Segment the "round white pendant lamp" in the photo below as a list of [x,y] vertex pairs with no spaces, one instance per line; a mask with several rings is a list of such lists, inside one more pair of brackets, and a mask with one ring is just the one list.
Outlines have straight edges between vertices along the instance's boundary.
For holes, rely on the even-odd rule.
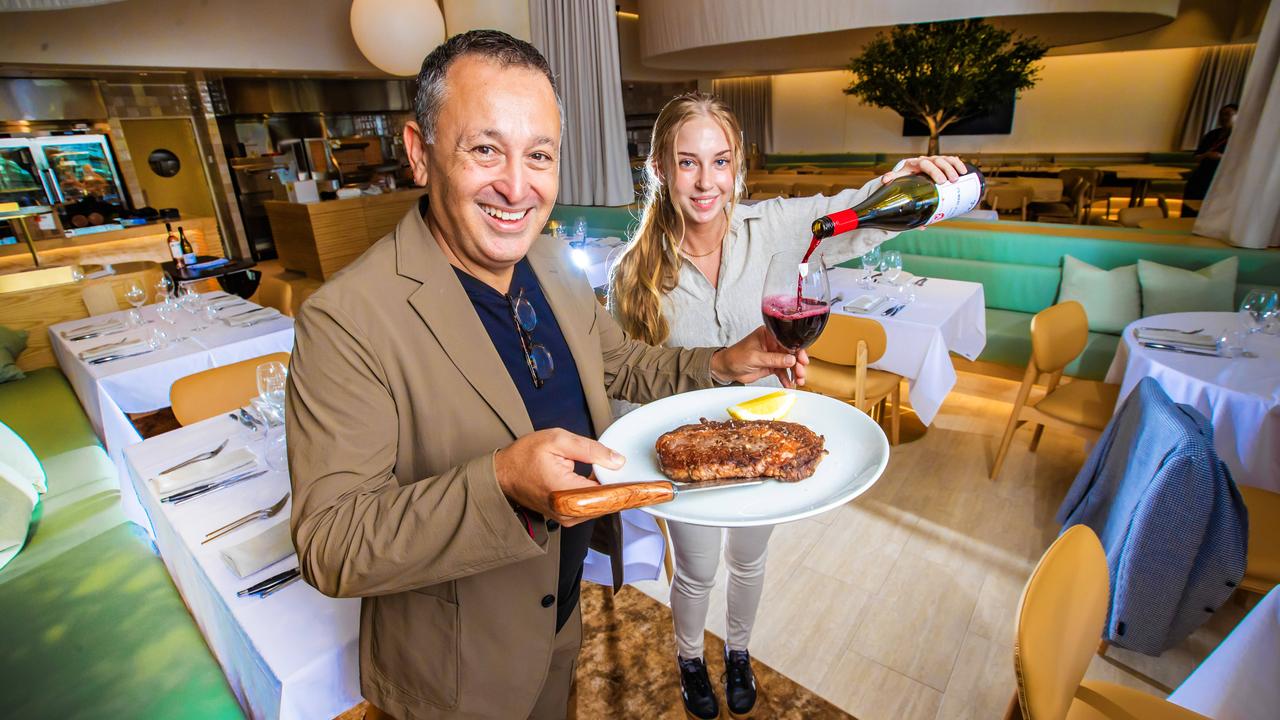
[[405,77],[418,75],[424,57],[445,40],[444,19],[436,0],[353,0],[350,12],[350,21],[354,39],[361,52],[374,66],[390,74]]

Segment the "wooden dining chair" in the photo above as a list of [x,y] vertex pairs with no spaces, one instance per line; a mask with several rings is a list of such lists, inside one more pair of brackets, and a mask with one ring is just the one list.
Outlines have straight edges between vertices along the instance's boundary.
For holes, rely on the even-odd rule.
[[1029,578],[1020,599],[1015,624],[1014,653],[1016,692],[1006,712],[1006,720],[1037,720],[1200,719],[1204,716],[1149,694],[1106,681],[1083,680],[1104,629],[1110,597],[1109,574],[1105,551],[1095,533],[1085,525],[1075,525],[1065,530],[1046,551]]
[[983,203],[987,208],[1002,214],[1018,213],[1022,221],[1026,221],[1028,205],[1035,192],[1028,186],[1011,184],[988,187]]
[[284,315],[293,317],[293,297],[292,286],[287,282],[277,277],[263,274],[257,291],[250,299],[262,306],[274,308]]
[[[1088,340],[1087,316],[1082,305],[1075,301],[1067,301],[1047,308],[1034,316],[1031,323],[1032,354],[1020,386],[990,474],[991,480],[997,478],[1017,428],[1028,421],[1036,424],[1029,448],[1035,451],[1045,426],[1068,430],[1088,438],[1098,438],[1113,414],[1120,386],[1079,379],[1060,385],[1064,368],[1082,352]],[[1033,404],[1028,400],[1040,374],[1049,373],[1045,396]]]
[[259,365],[273,361],[278,361],[288,365],[291,353],[274,353],[214,368],[183,377],[174,382],[170,389],[170,403],[174,416],[183,427],[217,415],[231,412],[246,405],[254,397],[258,395],[256,370]]
[[1248,539],[1245,574],[1239,585],[1239,589],[1258,594],[1265,594],[1280,583],[1280,493],[1250,486],[1238,485],[1248,512]]
[[879,360],[885,353],[887,340],[883,325],[871,319],[832,314],[827,326],[819,338],[808,350],[810,360],[803,389],[832,397],[853,405],[882,423],[885,403],[891,403],[890,440],[893,445],[898,444],[900,423],[900,385],[903,378],[897,374],[868,368],[869,364]]

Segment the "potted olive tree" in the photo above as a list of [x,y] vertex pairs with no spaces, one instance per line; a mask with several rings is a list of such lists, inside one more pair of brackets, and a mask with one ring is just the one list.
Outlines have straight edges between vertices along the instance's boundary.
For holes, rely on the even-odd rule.
[[858,97],[863,103],[893,110],[906,118],[918,120],[926,125],[930,133],[928,155],[939,154],[939,133],[956,121],[986,113],[1013,94],[1033,87],[1038,77],[1037,62],[1048,49],[1036,39],[1017,37],[980,19],[897,25],[889,34],[879,33],[847,67],[856,76],[843,93]]

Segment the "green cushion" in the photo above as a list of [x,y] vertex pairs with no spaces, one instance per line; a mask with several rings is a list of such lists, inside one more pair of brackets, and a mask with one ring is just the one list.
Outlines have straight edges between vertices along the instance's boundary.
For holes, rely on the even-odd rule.
[[1141,299],[1136,265],[1127,265],[1108,270],[1095,267],[1068,255],[1064,255],[1062,281],[1057,302],[1076,301],[1082,304],[1087,316],[1089,329],[1093,331],[1118,334],[1130,323],[1141,317]]
[[127,522],[121,507],[118,481],[100,479],[55,497],[43,496],[33,512],[25,549],[0,574],[0,597],[10,591],[5,587],[17,578],[59,557],[69,550]]
[[1234,300],[1239,260],[1233,256],[1194,272],[1140,259],[1138,263],[1138,273],[1142,289],[1143,317],[1170,313],[1196,311],[1216,311],[1229,312],[1235,309]]
[[592,236],[612,236],[627,240],[638,223],[639,210],[632,206],[621,206],[615,207],[564,205],[554,206],[550,219],[555,220],[570,228],[579,216],[587,220],[589,232]]
[[162,562],[150,551],[137,527],[127,523],[78,545],[29,573],[0,586],[0,633],[6,648],[0,656],[0,683],[6,716],[18,718],[240,718],[244,717],[228,685],[173,586]]
[[24,378],[25,374],[16,366],[16,359],[27,346],[28,332],[24,330],[17,330],[0,325],[0,383]]
[[917,276],[936,277],[981,283],[984,287],[985,307],[1033,313],[1053,304],[1060,276],[1059,268],[1030,265],[1008,265],[945,257],[937,257],[903,253],[904,268]]
[[58,368],[43,368],[28,373],[26,379],[0,385],[0,420],[17,432],[31,447],[38,457],[42,458],[86,446],[100,446],[99,442],[74,393]]

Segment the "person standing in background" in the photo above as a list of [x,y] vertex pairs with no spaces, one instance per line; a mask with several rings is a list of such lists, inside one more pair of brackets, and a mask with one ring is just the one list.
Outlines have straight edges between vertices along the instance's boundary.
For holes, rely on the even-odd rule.
[[[1218,126],[1203,135],[1195,151],[1195,158],[1200,164],[1189,174],[1183,196],[1184,200],[1201,200],[1205,198],[1213,178],[1217,170],[1228,143],[1238,108],[1237,104],[1228,104],[1221,108],[1218,115]],[[1181,213],[1181,217],[1195,217],[1198,213],[1184,204]]]

